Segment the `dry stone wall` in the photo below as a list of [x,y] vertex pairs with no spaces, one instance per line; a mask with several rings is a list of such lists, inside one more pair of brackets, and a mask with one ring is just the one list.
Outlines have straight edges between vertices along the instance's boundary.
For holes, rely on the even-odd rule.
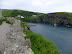
[[23,27],[22,29],[20,24],[21,24],[20,20],[15,20],[15,22],[12,26],[11,24],[11,28],[10,28],[8,33],[6,34],[7,38],[6,37],[7,40],[5,44],[4,45],[4,49],[3,54],[34,54],[31,48],[30,49],[31,45],[30,39],[27,39],[23,38],[27,36],[23,33]]

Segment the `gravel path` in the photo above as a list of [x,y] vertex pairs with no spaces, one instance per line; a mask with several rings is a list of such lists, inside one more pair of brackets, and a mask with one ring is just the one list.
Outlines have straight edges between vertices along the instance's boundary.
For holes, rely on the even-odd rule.
[[4,43],[6,42],[6,32],[7,34],[9,27],[10,29],[10,24],[8,24],[5,22],[3,22],[1,26],[0,24],[0,50],[2,51],[4,47],[3,44]]

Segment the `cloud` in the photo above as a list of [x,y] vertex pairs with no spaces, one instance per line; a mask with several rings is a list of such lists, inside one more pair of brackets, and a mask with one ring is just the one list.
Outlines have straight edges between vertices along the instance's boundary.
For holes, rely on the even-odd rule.
[[[35,12],[49,13],[49,12],[60,12],[61,11],[62,12],[62,11],[67,11],[68,12],[69,11],[69,12],[71,11],[72,12],[71,10],[72,10],[72,7],[71,7],[72,3],[71,2],[72,2],[72,0],[2,0],[2,2],[0,2],[0,4],[2,4],[1,8],[4,8],[4,9],[22,9],[22,10],[34,11]],[[1,0],[0,0],[1,1]]]
[[37,6],[44,6],[52,4],[52,2],[48,1],[50,2],[46,1],[42,0],[43,1],[39,0],[33,0],[32,3],[32,5]]
[[1,5],[2,0],[0,0],[0,9],[2,5],[2,3]]

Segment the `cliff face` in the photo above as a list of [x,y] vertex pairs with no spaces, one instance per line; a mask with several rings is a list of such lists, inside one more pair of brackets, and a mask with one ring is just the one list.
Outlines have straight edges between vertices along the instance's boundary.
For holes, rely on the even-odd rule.
[[47,23],[51,23],[54,24],[55,23],[59,25],[70,26],[72,26],[72,13],[66,13],[62,12],[64,13],[53,13],[47,14],[40,16],[41,22]]
[[72,27],[72,13],[64,12],[60,12],[56,13],[51,13],[45,14],[35,17],[31,18],[33,17],[29,18],[24,18],[26,19],[30,19],[27,21],[32,22],[36,22],[49,23],[54,24],[61,25],[69,27]]
[[72,26],[72,13],[61,12],[59,13],[52,13],[46,14],[39,16],[40,17],[36,20],[32,22],[37,22],[38,19],[40,19],[39,23],[40,22],[45,23],[49,23],[54,24],[66,26]]

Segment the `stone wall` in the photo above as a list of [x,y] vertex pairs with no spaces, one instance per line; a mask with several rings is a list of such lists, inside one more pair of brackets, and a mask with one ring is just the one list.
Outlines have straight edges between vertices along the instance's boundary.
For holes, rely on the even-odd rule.
[[7,38],[6,37],[7,40],[5,44],[4,45],[4,49],[3,54],[34,54],[31,48],[30,49],[31,45],[30,39],[25,39],[26,36],[23,32],[23,27],[22,29],[20,24],[21,24],[20,20],[15,20],[15,22],[12,26],[11,24],[11,28],[10,28],[8,33],[6,34]]

